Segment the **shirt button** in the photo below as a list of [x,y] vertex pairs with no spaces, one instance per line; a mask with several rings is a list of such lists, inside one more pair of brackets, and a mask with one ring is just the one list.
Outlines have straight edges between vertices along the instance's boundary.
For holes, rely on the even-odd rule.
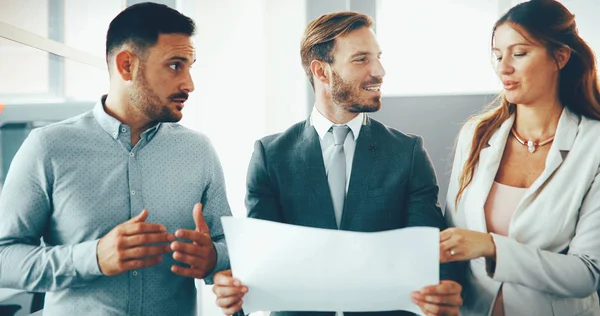
[[131,195],[135,195],[135,190],[132,190],[131,193]]
[[135,153],[134,155],[134,152],[130,152],[130,156],[133,157],[134,157]]
[[121,132],[122,130],[122,132],[126,132],[126,128],[122,128]]
[[137,271],[133,271],[132,274],[133,276],[137,276],[138,274],[138,272]]
[[112,134],[115,138],[117,135],[117,133],[115,132]]

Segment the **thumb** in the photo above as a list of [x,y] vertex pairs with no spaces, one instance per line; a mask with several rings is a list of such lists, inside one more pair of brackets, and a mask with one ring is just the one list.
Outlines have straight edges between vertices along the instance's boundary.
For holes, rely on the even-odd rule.
[[147,219],[148,215],[148,212],[145,208],[141,213],[134,217],[128,220],[126,223],[130,223],[143,222]]
[[210,231],[208,226],[204,218],[202,211],[202,204],[200,203],[196,203],[193,210],[193,216],[196,227],[196,231],[198,231],[202,233],[206,233],[210,234]]

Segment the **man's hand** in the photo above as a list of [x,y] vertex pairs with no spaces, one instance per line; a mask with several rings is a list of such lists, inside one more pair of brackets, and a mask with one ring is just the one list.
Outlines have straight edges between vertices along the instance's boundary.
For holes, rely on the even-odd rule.
[[175,237],[189,240],[193,243],[188,243],[177,241],[171,242],[171,248],[174,252],[173,257],[174,259],[190,266],[189,268],[173,265],[170,270],[179,275],[201,279],[210,273],[214,268],[216,264],[217,258],[216,250],[210,236],[210,231],[202,213],[202,204],[196,203],[193,210],[193,216],[196,226],[196,230],[191,230],[181,229],[176,231]]
[[239,311],[242,307],[243,302],[242,297],[248,292],[248,288],[242,284],[239,280],[233,278],[231,270],[225,270],[215,274],[214,281],[213,292],[217,295],[216,305],[221,308],[225,315],[232,315]]
[[418,291],[412,293],[411,298],[414,303],[419,306],[425,315],[430,316],[450,316],[459,315],[459,309],[463,302],[460,294],[462,289],[461,285],[454,281],[442,280],[439,285],[425,287]]
[[156,244],[170,242],[174,240],[174,236],[166,232],[166,228],[162,225],[158,224],[145,222],[148,216],[148,210],[143,210],[140,214],[117,226],[98,241],[97,248],[97,254],[98,264],[102,273],[107,276],[114,276],[129,270],[144,268],[158,264],[162,259],[161,255],[171,251],[169,245],[158,245],[148,246],[148,244]]

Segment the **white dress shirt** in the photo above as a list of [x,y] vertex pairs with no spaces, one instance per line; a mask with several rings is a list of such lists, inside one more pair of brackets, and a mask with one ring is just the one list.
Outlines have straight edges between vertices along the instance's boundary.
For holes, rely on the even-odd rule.
[[[318,134],[321,146],[326,173],[328,176],[329,168],[329,163],[334,147],[334,140],[333,133],[329,133],[330,128],[333,126],[340,126],[345,124],[335,124],[328,119],[318,111],[314,106],[311,115],[311,123]],[[346,159],[346,192],[347,194],[352,167],[353,160],[356,144],[364,118],[365,113],[361,113],[346,124],[351,130],[347,135],[343,145]],[[336,316],[343,316],[343,312],[337,312]]]
[[315,129],[319,136],[323,157],[325,165],[326,175],[329,171],[328,161],[333,153],[334,145],[334,141],[333,134],[328,132],[332,126],[347,125],[351,130],[346,137],[343,145],[346,158],[346,191],[347,193],[351,173],[353,160],[356,144],[356,140],[359,135],[364,118],[365,113],[361,113],[346,124],[335,124],[328,119],[319,112],[314,106],[311,115],[311,123]]

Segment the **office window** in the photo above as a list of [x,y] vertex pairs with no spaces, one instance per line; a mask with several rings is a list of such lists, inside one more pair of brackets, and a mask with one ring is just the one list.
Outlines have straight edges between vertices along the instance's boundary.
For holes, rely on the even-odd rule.
[[[106,0],[102,1],[90,0],[64,0],[64,43],[69,46],[93,55],[104,62],[105,58],[105,52],[106,34],[110,21],[123,9],[124,1],[120,0]],[[107,93],[109,84],[107,65],[99,68],[72,60],[64,60],[64,96],[66,100],[89,101],[98,101],[101,94]]]
[[[501,85],[494,72],[490,51],[491,36],[492,28],[497,19],[511,7],[525,1],[521,0],[469,0],[457,1],[435,0],[413,1],[377,0],[376,29],[383,51],[383,63],[387,72],[382,89],[387,96],[449,95],[494,94],[501,90]],[[600,1],[592,0],[563,0],[562,3],[575,14],[581,36],[587,41],[597,54],[600,50],[600,36],[597,30],[600,26],[596,15],[600,10]]]
[[383,64],[387,72],[383,87],[385,95],[390,96],[462,94],[478,94],[499,91],[500,85],[494,74],[490,56],[490,40],[492,28],[499,15],[499,9],[497,1],[468,0],[458,1],[434,0],[412,1],[378,0],[377,5],[377,22],[376,29],[383,52]]
[[64,97],[66,101],[88,101],[95,102],[100,100],[101,95],[108,93],[109,85],[109,80],[108,71],[105,67],[101,69],[93,66],[70,60],[65,60],[65,74]]
[[26,32],[30,32],[48,39],[65,44],[65,48],[73,55],[78,57],[73,60],[54,55],[41,49],[43,40],[26,45],[0,37],[0,52],[2,56],[0,63],[0,76],[5,79],[0,87],[0,102],[13,104],[24,103],[52,103],[70,101],[96,101],[99,95],[108,91],[108,72],[104,62],[106,34],[110,21],[124,8],[125,2],[121,0],[96,1],[92,0],[63,0],[59,1],[49,0],[1,0],[0,21]]
[[2,83],[0,86],[0,103],[6,103],[9,95],[30,95],[45,94],[49,92],[49,53],[15,42],[0,37],[0,76]]
[[575,19],[577,24],[580,36],[589,44],[596,54],[596,59],[598,62],[598,56],[600,53],[600,34],[597,29],[600,29],[600,20],[598,20],[598,13],[600,13],[600,1],[594,0],[563,0],[562,3],[575,15]]
[[[3,81],[0,85],[0,103],[8,101],[6,97],[1,96],[29,94],[40,94],[49,92],[49,54],[28,46],[2,38],[0,38],[0,77]],[[47,37],[49,30],[49,14],[48,1],[42,0],[24,0],[20,1],[10,0],[0,0],[0,22],[6,23],[43,37]]]
[[49,0],[0,0],[0,22],[6,23],[44,37],[48,37],[49,29]]
[[105,0],[101,1],[93,0],[64,0],[64,44],[92,54],[104,59],[105,51],[106,34],[110,21],[124,8],[122,0]]

